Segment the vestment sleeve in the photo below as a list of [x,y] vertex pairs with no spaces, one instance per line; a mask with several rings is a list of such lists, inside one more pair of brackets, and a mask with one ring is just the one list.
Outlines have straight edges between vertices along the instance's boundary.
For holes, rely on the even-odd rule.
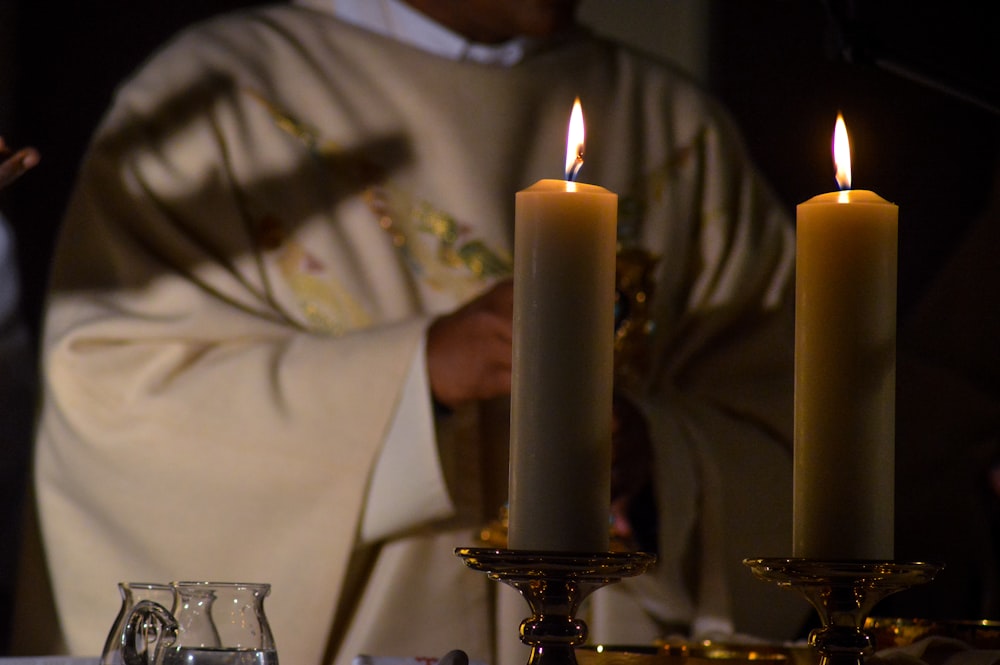
[[337,239],[338,182],[316,184],[317,178],[285,176],[284,135],[240,91],[224,89],[203,113],[117,108],[98,135],[85,162],[60,238],[48,305],[44,345],[45,398],[38,439],[36,471],[40,513],[55,594],[71,651],[94,654],[117,610],[116,583],[129,578],[162,581],[187,578],[270,582],[276,591],[268,602],[273,631],[282,636],[282,657],[301,662],[320,662],[336,601],[356,538],[372,472],[395,415],[427,324],[426,315],[392,302],[359,308],[351,290],[383,288],[364,266],[345,265],[341,255],[314,249],[309,238]]
[[406,375],[400,401],[389,429],[384,446],[373,471],[361,526],[361,538],[368,542],[384,539],[433,518],[446,518],[454,514],[455,508],[449,495],[438,455],[425,358],[425,345],[422,340]]

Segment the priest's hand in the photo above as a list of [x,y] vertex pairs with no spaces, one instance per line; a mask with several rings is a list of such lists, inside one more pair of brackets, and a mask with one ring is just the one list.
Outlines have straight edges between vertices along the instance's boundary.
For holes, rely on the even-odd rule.
[[509,395],[511,388],[513,297],[512,281],[504,281],[455,311],[435,320],[428,330],[426,347],[428,376],[433,397],[441,405],[453,409],[471,401],[482,400]]
[[0,139],[0,190],[12,183],[24,173],[38,163],[40,157],[36,149],[29,147],[23,148],[15,152],[8,147],[1,136]]

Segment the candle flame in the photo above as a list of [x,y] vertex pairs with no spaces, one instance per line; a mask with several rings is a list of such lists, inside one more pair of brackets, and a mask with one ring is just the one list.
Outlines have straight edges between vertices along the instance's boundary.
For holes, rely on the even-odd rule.
[[851,188],[851,156],[850,145],[845,123],[842,114],[838,113],[834,131],[833,146],[834,159],[836,170],[836,178],[839,188],[843,190]]
[[567,139],[566,166],[565,171],[567,180],[575,181],[578,173],[583,164],[584,146],[584,124],[581,101],[577,96],[573,106],[570,118]]

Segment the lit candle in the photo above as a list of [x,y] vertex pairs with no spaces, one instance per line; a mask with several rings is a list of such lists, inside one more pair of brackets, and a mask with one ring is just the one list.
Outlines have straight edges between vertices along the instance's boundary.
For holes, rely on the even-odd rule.
[[603,552],[609,549],[610,463],[617,195],[601,187],[577,183],[573,180],[581,165],[584,144],[582,111],[577,99],[571,117],[567,148],[567,180],[543,180],[516,194],[514,272],[514,315],[508,544],[511,549],[578,552]]
[[897,270],[897,207],[870,191],[850,189],[850,150],[842,117],[838,116],[834,147],[840,191],[817,196],[797,206],[796,314],[795,345],[793,554],[797,557],[842,560],[867,559],[892,560],[893,554],[895,349]]

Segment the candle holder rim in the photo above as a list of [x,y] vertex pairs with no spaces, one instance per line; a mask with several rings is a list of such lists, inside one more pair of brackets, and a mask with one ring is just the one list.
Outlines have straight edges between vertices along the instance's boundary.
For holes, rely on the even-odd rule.
[[892,564],[915,565],[944,565],[937,562],[926,560],[914,560],[870,558],[839,558],[772,556],[764,556],[762,557],[748,557],[742,560],[745,563],[756,562],[786,562],[790,563],[799,562],[815,562],[845,564],[883,564],[888,563]]
[[461,547],[453,551],[471,568],[496,574],[510,573],[530,577],[557,573],[577,577],[609,577],[634,576],[642,573],[656,561],[655,555],[649,553],[612,551],[600,552],[580,552]]
[[742,563],[748,567],[791,568],[802,569],[822,567],[845,573],[858,572],[887,567],[899,570],[911,569],[938,572],[946,565],[940,562],[916,560],[876,559],[831,559],[807,557],[752,557],[744,559]]
[[521,558],[573,559],[586,558],[594,558],[616,560],[626,560],[638,557],[643,558],[649,557],[655,559],[655,555],[643,552],[623,551],[614,550],[589,552],[582,551],[517,549],[486,547],[456,547],[454,553],[459,556],[513,556]]
[[944,564],[921,561],[907,561],[867,559],[782,558],[745,558],[743,562],[759,578],[786,585],[799,586],[848,586],[860,583],[882,587],[917,584],[931,581],[944,568]]

